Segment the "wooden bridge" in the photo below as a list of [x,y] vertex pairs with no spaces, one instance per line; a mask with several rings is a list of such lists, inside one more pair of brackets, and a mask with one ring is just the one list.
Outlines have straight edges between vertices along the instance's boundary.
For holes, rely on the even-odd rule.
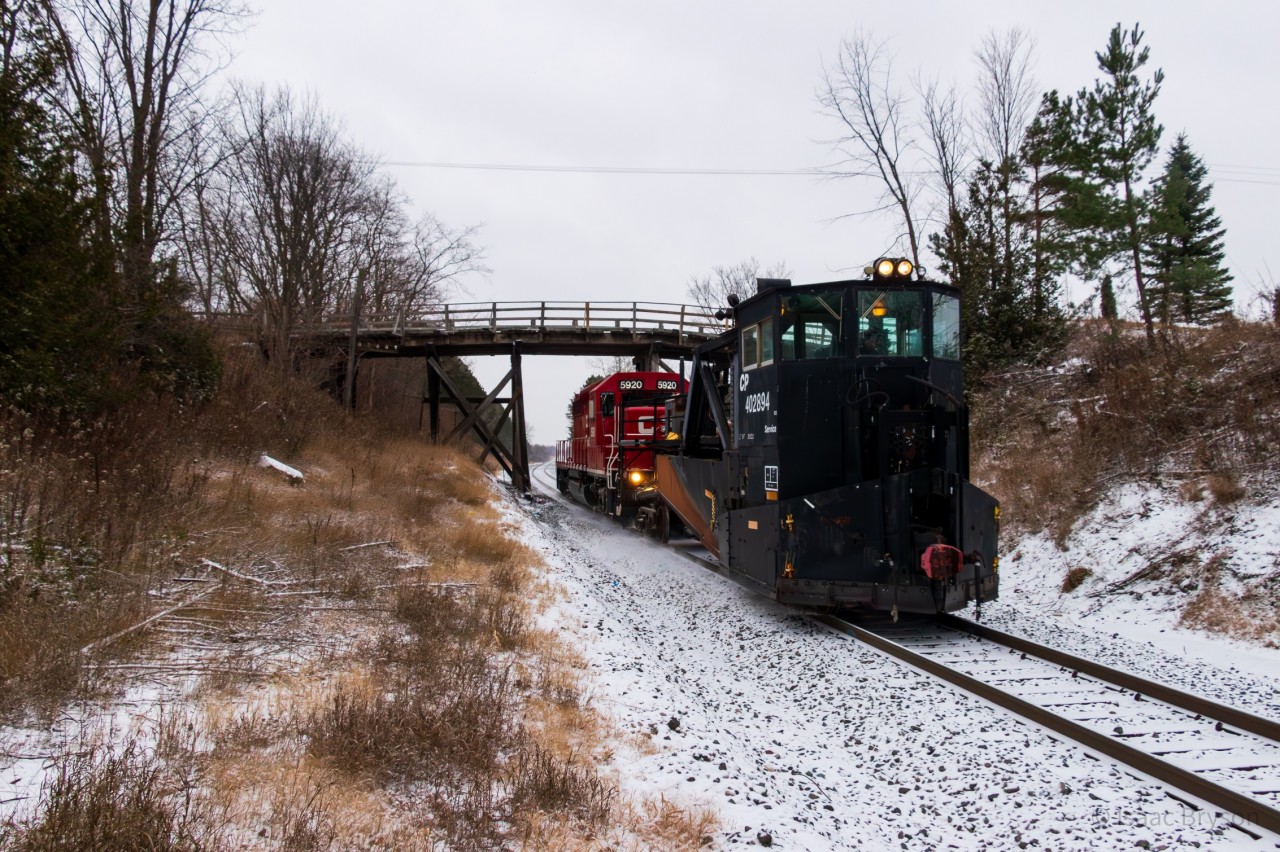
[[[346,351],[344,402],[352,407],[361,360],[368,358],[425,358],[427,371],[423,398],[432,440],[449,442],[471,431],[481,440],[480,462],[492,454],[517,488],[526,493],[530,486],[521,365],[522,355],[608,356],[630,358],[639,370],[666,370],[661,360],[688,357],[697,345],[725,332],[727,325],[701,306],[646,302],[604,302],[534,301],[450,304],[409,314],[350,316],[301,325],[293,336],[301,343]],[[511,358],[511,370],[484,399],[466,397],[445,374],[439,359],[446,356],[505,355]],[[463,418],[446,437],[440,434],[440,406],[442,400],[457,406]],[[509,420],[512,426],[513,444],[509,448],[499,435]],[[497,419],[486,419],[485,413],[496,407]],[[508,396],[499,396],[510,385]]]

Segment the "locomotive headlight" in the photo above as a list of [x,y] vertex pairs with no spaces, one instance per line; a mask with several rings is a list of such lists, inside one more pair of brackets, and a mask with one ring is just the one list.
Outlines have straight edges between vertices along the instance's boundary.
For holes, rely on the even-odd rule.
[[644,474],[640,471],[631,471],[627,477],[632,485],[640,485],[644,480]]
[[885,258],[878,261],[876,267],[876,274],[882,277],[890,277],[894,274],[895,264],[892,259]]
[[914,267],[911,261],[907,259],[901,259],[897,262],[896,269],[896,274],[900,277],[907,278],[912,274]]

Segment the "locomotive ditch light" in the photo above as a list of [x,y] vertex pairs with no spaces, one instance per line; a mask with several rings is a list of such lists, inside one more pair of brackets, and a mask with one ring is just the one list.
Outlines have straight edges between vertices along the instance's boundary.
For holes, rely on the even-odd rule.
[[640,471],[632,471],[628,474],[628,478],[632,485],[640,485],[644,480],[644,474]]

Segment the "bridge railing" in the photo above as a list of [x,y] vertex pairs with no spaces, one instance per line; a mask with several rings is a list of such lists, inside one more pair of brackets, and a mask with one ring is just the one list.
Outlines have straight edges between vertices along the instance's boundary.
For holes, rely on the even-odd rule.
[[[579,330],[585,332],[615,331],[620,330],[642,333],[658,331],[674,332],[680,336],[713,337],[725,331],[726,325],[704,307],[679,304],[647,302],[605,302],[531,301],[527,302],[482,302],[446,304],[438,308],[417,311],[407,316],[403,313],[364,315],[359,320],[359,330],[408,334],[425,331],[488,331],[493,332],[518,330],[551,331]],[[350,330],[351,318],[346,316],[307,325],[307,330]]]

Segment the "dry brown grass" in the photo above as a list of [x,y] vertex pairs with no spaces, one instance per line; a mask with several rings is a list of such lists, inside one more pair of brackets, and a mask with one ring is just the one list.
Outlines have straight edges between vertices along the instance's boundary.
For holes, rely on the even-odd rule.
[[[1280,342],[1273,327],[1229,321],[1210,329],[1164,329],[1153,347],[1141,335],[1118,332],[1103,324],[1078,327],[1067,351],[1078,360],[1063,368],[1028,370],[987,379],[986,389],[974,395],[972,413],[976,476],[1002,501],[1002,519],[1012,527],[1029,531],[1047,530],[1061,543],[1081,516],[1095,506],[1110,485],[1128,480],[1203,482],[1219,503],[1241,499],[1250,479],[1274,469],[1280,457]],[[1191,500],[1198,493],[1195,487],[1183,493]]]
[[[226,371],[223,392],[192,424],[151,432],[152,452],[131,457],[170,471],[112,473],[102,481],[160,481],[151,502],[129,501],[130,527],[71,550],[62,537],[110,515],[54,518],[50,501],[86,472],[84,459],[62,459],[56,472],[32,466],[39,453],[25,443],[3,507],[20,523],[6,527],[8,595],[0,598],[0,709],[29,710],[38,691],[51,708],[93,679],[78,650],[200,589],[202,601],[174,614],[182,629],[147,628],[102,648],[91,663],[132,655],[141,664],[193,642],[204,648],[200,681],[156,747],[125,746],[125,763],[111,763],[100,752],[88,763],[69,764],[74,778],[110,780],[51,790],[5,840],[34,849],[69,826],[152,822],[154,833],[178,845],[309,850],[359,848],[598,848],[603,837],[624,848],[638,835],[663,848],[681,848],[711,817],[665,804],[623,803],[616,784],[599,770],[609,729],[585,701],[579,680],[586,667],[553,633],[531,626],[537,606],[550,595],[533,573],[539,556],[515,540],[492,504],[491,482],[464,453],[354,422],[321,396],[235,358]],[[253,463],[263,451],[301,469],[305,480],[298,486]],[[89,568],[66,582],[73,552]]]
[[1255,586],[1240,594],[1231,594],[1216,585],[1207,585],[1198,592],[1183,610],[1178,626],[1202,630],[1260,643],[1273,648],[1280,647],[1280,596],[1274,588]]
[[1209,492],[1219,504],[1228,504],[1236,502],[1246,497],[1246,490],[1233,472],[1210,474],[1206,479],[1206,486]]
[[64,756],[48,778],[41,795],[42,806],[38,813],[9,827],[6,848],[28,852],[66,852],[70,850],[196,850],[220,848],[218,833],[206,819],[187,779],[173,772],[166,764],[132,741],[117,750],[99,746]]

